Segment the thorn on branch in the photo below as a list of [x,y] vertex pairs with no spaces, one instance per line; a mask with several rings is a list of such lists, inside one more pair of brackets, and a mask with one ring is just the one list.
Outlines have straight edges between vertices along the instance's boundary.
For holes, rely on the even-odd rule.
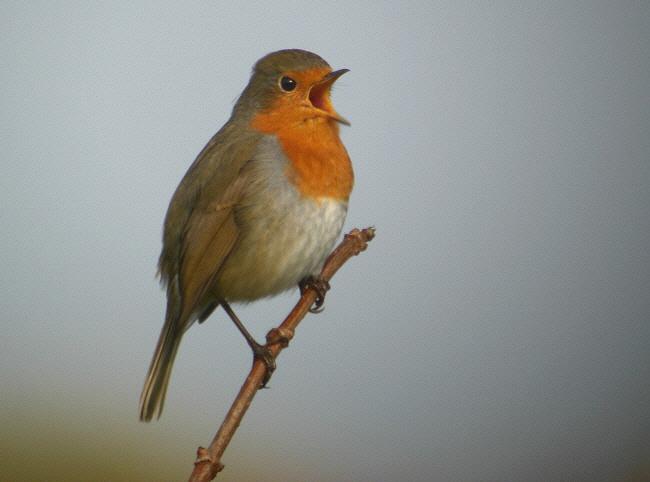
[[276,328],[271,329],[266,335],[267,345],[271,345],[278,344],[283,348],[288,347],[290,341],[294,335],[294,331],[290,329],[281,326]]
[[197,457],[194,463],[195,467],[190,480],[199,477],[195,480],[213,480],[216,476],[225,466],[218,461],[212,460],[209,451],[203,447],[199,447],[197,450]]
[[354,255],[357,255],[361,252],[367,250],[367,243],[372,240],[375,236],[375,227],[369,227],[362,230],[355,228],[351,231],[343,236],[345,240],[350,240],[354,242]]

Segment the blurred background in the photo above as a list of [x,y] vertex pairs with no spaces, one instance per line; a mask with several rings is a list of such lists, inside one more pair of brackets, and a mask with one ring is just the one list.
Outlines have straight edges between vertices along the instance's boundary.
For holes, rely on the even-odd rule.
[[[291,2],[0,2],[0,163],[0,322],[0,443],[2,480],[186,480],[198,445],[208,445],[248,371],[251,353],[222,311],[188,332],[181,346],[162,419],[149,425],[137,421],[138,397],[163,320],[165,297],[154,277],[164,214],[174,189],[196,155],[227,118],[258,57],[280,48],[304,48],[320,54],[334,67],[352,70],[337,83],[333,98],[337,110],[353,123],[341,133],[354,163],[357,180],[345,229],[375,225],[378,233],[367,252],[349,262],[334,279],[323,314],[308,316],[281,357],[269,390],[260,391],[224,458],[224,481],[568,481],[650,480],[650,5],[646,2]],[[259,338],[285,316],[299,295],[295,292],[237,309]]]

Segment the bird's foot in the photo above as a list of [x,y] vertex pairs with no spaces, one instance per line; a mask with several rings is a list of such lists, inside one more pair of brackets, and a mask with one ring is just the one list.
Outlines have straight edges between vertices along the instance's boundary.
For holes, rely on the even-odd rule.
[[321,313],[324,309],[323,305],[325,300],[325,296],[330,287],[329,282],[320,277],[314,276],[310,276],[300,281],[299,286],[301,294],[302,296],[307,289],[312,289],[318,294],[313,305],[309,310],[310,313]]
[[266,369],[264,378],[261,384],[261,388],[268,388],[267,385],[272,375],[276,368],[276,364],[275,357],[271,351],[268,345],[261,345],[255,341],[251,346],[255,359],[261,360],[264,364]]
[[264,364],[266,369],[264,378],[261,384],[261,388],[266,388],[267,384],[276,368],[275,355],[270,351],[269,344],[265,345],[260,345],[248,331],[229,305],[225,300],[220,300],[220,303],[228,315],[241,333],[252,350],[255,359],[261,360]]

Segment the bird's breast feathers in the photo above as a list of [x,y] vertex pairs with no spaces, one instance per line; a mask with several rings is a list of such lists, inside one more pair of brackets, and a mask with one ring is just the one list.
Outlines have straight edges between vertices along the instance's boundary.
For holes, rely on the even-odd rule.
[[221,295],[230,300],[236,301],[250,300],[279,293],[296,286],[299,281],[307,276],[318,273],[341,231],[347,212],[347,199],[326,196],[314,197],[305,196],[286,174],[289,162],[275,136],[263,136],[253,161],[246,165],[244,174],[248,180],[241,201],[235,210],[235,220],[240,229],[239,241],[222,268],[219,278],[218,289]]
[[281,127],[267,125],[267,114],[259,113],[252,122],[253,128],[277,140],[277,146],[273,151],[288,161],[285,173],[289,179],[304,196],[316,198],[327,197],[347,200],[353,188],[354,178],[351,162],[346,149],[340,139],[338,125],[332,120],[320,117],[309,118]]

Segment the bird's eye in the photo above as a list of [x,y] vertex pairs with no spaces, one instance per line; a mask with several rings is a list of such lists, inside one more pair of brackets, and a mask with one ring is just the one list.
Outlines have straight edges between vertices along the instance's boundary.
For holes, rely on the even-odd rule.
[[280,80],[279,84],[280,84],[281,89],[286,92],[288,92],[293,91],[296,87],[297,84],[295,80],[290,77],[286,76],[283,76]]

